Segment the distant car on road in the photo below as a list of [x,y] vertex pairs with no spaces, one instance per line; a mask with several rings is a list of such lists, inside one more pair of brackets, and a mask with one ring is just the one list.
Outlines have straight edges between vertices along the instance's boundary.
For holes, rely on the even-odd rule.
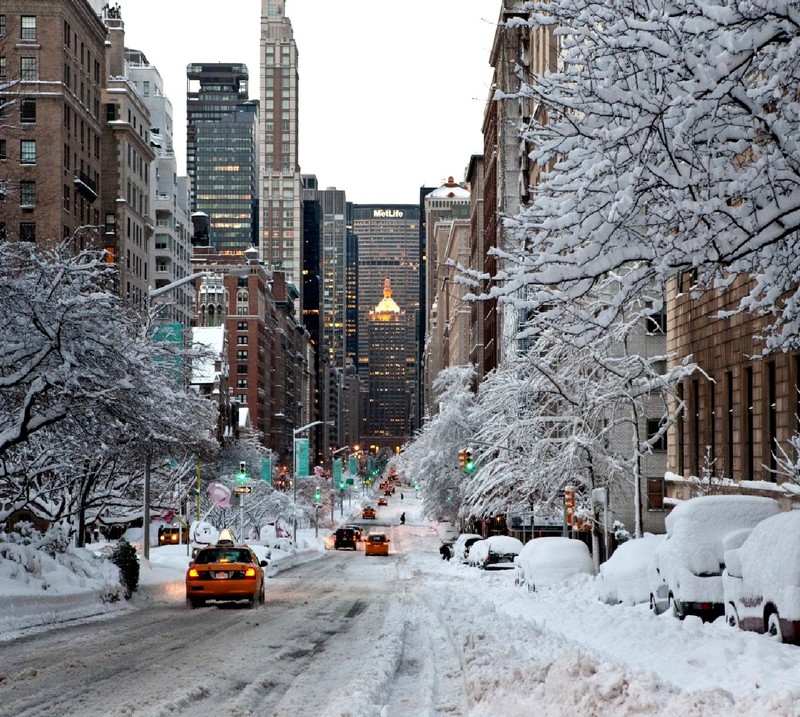
[[357,543],[354,530],[351,528],[340,528],[335,531],[334,540],[334,550],[348,548],[353,550],[357,550]]
[[376,512],[374,507],[370,506],[365,506],[362,510],[362,519],[376,519]]
[[377,502],[378,507],[379,506],[388,506],[388,502],[385,497],[380,497]]
[[359,542],[363,539],[362,532],[362,528],[360,525],[350,524],[345,526],[347,528],[353,530],[355,537],[356,541]]
[[161,526],[158,531],[158,541],[160,546],[167,545],[176,545],[181,543],[187,543],[189,539],[189,529],[171,526]]
[[365,555],[389,555],[389,539],[384,533],[371,533],[366,537],[365,546]]
[[259,560],[254,551],[247,545],[216,545],[199,550],[187,571],[185,580],[187,604],[192,608],[202,606],[208,601],[247,601],[250,607],[265,602],[264,574],[263,568],[267,566],[267,560]]

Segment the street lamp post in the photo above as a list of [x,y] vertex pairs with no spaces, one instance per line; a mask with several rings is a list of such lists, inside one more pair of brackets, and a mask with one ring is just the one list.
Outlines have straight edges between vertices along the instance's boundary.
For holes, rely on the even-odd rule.
[[317,425],[324,423],[324,421],[318,420],[293,430],[293,442],[292,446],[293,452],[293,463],[294,467],[293,484],[294,518],[293,516],[293,541],[296,549],[297,543],[297,490],[298,472],[297,449],[296,443],[298,434]]
[[[144,495],[143,504],[143,542],[142,547],[143,557],[149,560],[150,546],[150,536],[149,532],[150,514],[150,475],[151,461],[150,446],[146,450],[143,491]],[[185,284],[210,275],[210,272],[202,271],[187,276],[155,289],[149,289],[146,295],[146,309],[148,322],[153,299]]]
[[[339,495],[340,513],[344,514],[343,513],[343,501],[344,487],[340,485],[339,490]],[[344,451],[348,451],[349,456],[350,446],[348,445],[331,452],[331,456],[333,457],[340,453]],[[332,474],[334,473],[333,468],[335,467],[335,463],[332,467]]]

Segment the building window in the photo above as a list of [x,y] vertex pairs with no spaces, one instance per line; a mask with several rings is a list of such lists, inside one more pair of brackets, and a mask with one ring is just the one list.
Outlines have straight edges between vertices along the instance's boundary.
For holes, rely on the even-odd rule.
[[664,478],[647,478],[647,507],[649,511],[664,511],[665,484]]
[[248,351],[246,350],[241,350],[237,351],[237,360],[243,361],[247,361],[248,357]]
[[653,302],[647,302],[647,308],[650,313],[646,318],[646,329],[648,334],[666,334],[667,328],[667,321],[666,308],[663,302],[658,310],[654,310],[654,306]]
[[247,364],[238,364],[237,367],[237,374],[247,374],[248,372],[248,368]]
[[248,387],[248,379],[237,379],[237,388],[240,389],[247,389]]
[[27,16],[23,15],[21,17],[20,36],[22,40],[36,40],[36,16]]
[[237,339],[237,344],[242,345],[247,345],[248,343],[248,337],[249,336],[246,335],[242,336],[238,336]]
[[0,37],[2,37],[6,35],[6,16],[7,15],[4,14],[0,15]]
[[34,81],[38,80],[37,59],[30,57],[22,57],[20,60],[20,79],[23,81]]
[[36,140],[21,140],[20,145],[20,164],[36,164]]
[[[659,419],[647,419],[647,433],[648,439],[651,439],[658,434],[661,424]],[[665,432],[653,445],[653,450],[663,451],[667,449],[667,436]]]
[[36,122],[36,99],[25,99],[21,101],[20,110],[20,119],[21,123],[31,124]]
[[238,321],[237,324],[237,330],[240,331],[246,331],[248,328],[248,322],[244,321]]
[[26,242],[35,242],[36,238],[35,223],[31,222],[20,223],[19,236],[19,240]]
[[0,139],[0,160],[8,158],[7,157],[7,149],[6,140],[4,139]]
[[652,369],[655,374],[660,375],[665,375],[667,372],[667,361],[664,359],[660,359],[652,361]]
[[248,307],[246,306],[239,306],[241,307],[237,307],[237,315],[242,316],[244,316],[248,314]]
[[149,97],[150,95],[150,82],[148,81],[143,81],[143,96],[145,97]]
[[20,205],[24,207],[31,207],[35,205],[36,195],[36,182],[32,181],[20,181]]
[[5,57],[0,57],[0,77],[6,77],[7,73],[7,58]]
[[244,291],[241,291],[237,293],[237,301],[240,302],[247,302],[248,300],[248,292]]

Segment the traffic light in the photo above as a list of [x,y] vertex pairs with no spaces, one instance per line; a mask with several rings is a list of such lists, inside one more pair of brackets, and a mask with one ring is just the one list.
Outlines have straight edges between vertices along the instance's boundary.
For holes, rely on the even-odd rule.
[[237,478],[238,482],[243,483],[247,480],[246,462],[242,460],[239,464],[239,469],[237,474]]
[[459,460],[459,467],[462,471],[466,469],[467,459],[467,449],[461,449],[458,454]]
[[468,474],[474,471],[475,466],[471,450],[467,449],[465,452],[465,462],[464,469]]
[[313,498],[313,502],[319,505],[322,501],[321,490],[319,486],[317,486],[314,493]]

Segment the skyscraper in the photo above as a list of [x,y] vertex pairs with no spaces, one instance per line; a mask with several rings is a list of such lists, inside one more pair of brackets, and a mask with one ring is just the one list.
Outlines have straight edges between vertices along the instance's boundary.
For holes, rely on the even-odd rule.
[[[357,236],[358,269],[358,371],[362,378],[362,390],[368,386],[365,378],[371,371],[369,364],[371,357],[369,326],[369,312],[382,299],[385,277],[391,277],[392,290],[397,302],[404,309],[405,321],[415,327],[419,319],[420,307],[420,206],[404,204],[368,205],[354,204],[353,209],[353,233]],[[416,398],[409,403],[411,426],[417,426],[419,413]],[[418,369],[416,344],[414,340],[413,369]]]
[[248,98],[248,70],[244,64],[195,63],[187,65],[187,172],[191,180],[191,208],[193,212],[202,211],[210,216],[210,244],[220,252],[241,253],[257,241],[257,131],[258,104]]
[[369,313],[383,297],[384,281],[387,276],[391,277],[393,296],[406,313],[416,316],[419,310],[420,287],[419,244],[420,209],[418,205],[401,205],[397,204],[375,205],[355,204],[353,227],[358,243],[358,301],[359,367],[368,364],[368,339],[367,326]]
[[404,312],[394,299],[391,279],[388,275],[383,282],[383,298],[367,316],[368,354],[368,390],[366,415],[367,421],[366,433],[368,445],[395,450],[410,438],[412,406],[415,396],[416,356],[415,317]]
[[[285,0],[262,0],[261,26],[260,165],[259,199],[260,205],[260,251],[262,260],[266,260],[273,269],[283,271],[289,281],[302,293],[301,275],[303,265],[302,200],[301,180],[298,156],[298,54],[290,19],[285,15]],[[298,320],[302,315],[302,294],[296,306]]]

